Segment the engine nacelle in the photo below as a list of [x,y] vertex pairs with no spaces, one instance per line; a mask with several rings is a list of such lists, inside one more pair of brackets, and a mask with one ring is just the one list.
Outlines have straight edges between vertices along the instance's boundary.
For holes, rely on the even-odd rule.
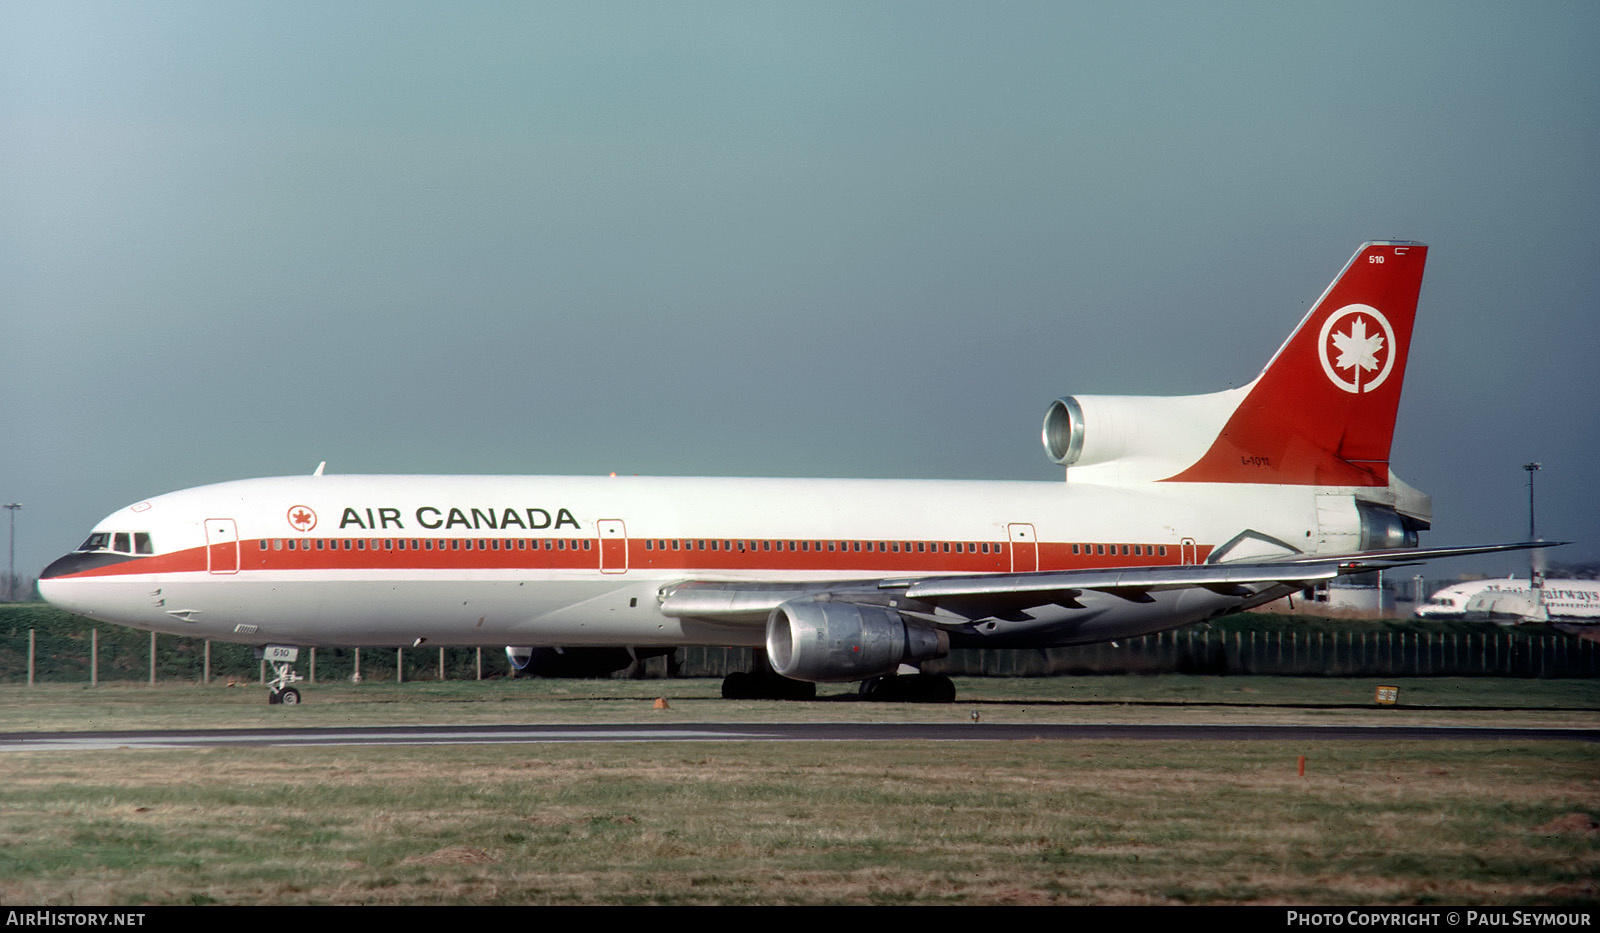
[[1244,395],[1241,389],[1201,395],[1166,397],[1140,396],[1069,396],[1055,400],[1049,408],[1042,424],[1042,441],[1050,460],[1065,467],[1080,468],[1117,464],[1126,474],[1119,477],[1123,481],[1160,479],[1177,473],[1204,454]]
[[1340,494],[1318,495],[1317,504],[1319,549],[1326,553],[1346,553],[1388,549],[1417,547],[1419,542],[1418,530],[1426,527],[1426,523],[1402,514],[1391,507]]
[[766,637],[768,659],[775,671],[784,677],[811,682],[844,682],[861,680],[893,673],[900,664],[942,657],[948,653],[949,638],[946,632],[927,626],[906,623],[898,613],[888,608],[796,599],[779,605],[769,616]]
[[1379,549],[1413,548],[1419,546],[1419,536],[1414,522],[1409,522],[1392,508],[1357,500],[1356,507],[1360,516],[1360,531],[1359,548],[1363,551]]

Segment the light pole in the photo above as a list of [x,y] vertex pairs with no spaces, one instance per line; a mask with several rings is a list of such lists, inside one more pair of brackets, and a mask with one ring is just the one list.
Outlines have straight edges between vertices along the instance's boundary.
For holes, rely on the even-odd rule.
[[1535,520],[1534,479],[1534,474],[1541,469],[1542,464],[1538,462],[1530,462],[1523,465],[1523,469],[1528,472],[1529,506],[1530,525],[1529,523],[1529,541],[1537,540]]
[[22,508],[21,503],[6,503],[1,506],[9,512],[10,523],[10,529],[8,553],[8,573],[6,583],[6,602],[14,602],[14,583],[15,579],[14,564],[15,518],[16,511]]
[[[1542,598],[1543,578],[1540,566],[1541,553],[1539,549],[1533,549],[1530,554],[1530,596],[1532,607],[1536,617],[1541,617],[1544,608]],[[1537,541],[1535,514],[1535,475],[1542,467],[1540,462],[1531,462],[1523,464],[1523,469],[1528,472],[1529,506],[1529,541]]]

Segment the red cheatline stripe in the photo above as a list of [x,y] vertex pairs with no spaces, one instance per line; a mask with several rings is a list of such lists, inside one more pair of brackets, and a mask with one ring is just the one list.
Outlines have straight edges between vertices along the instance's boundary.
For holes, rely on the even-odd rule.
[[[864,575],[999,573],[1018,571],[1034,569],[1027,553],[1033,546],[990,542],[990,553],[945,552],[945,542],[909,542],[898,540],[899,551],[866,550],[868,542],[842,541],[807,540],[803,551],[799,539],[768,542],[773,549],[763,549],[761,540],[722,539],[692,539],[678,550],[658,548],[663,539],[626,540],[627,570],[676,570],[686,574],[726,572],[812,572]],[[467,538],[453,539],[375,538],[359,539],[366,547],[356,548],[356,539],[321,539],[325,548],[316,549],[317,539],[293,539],[297,546],[290,551],[287,539],[268,539],[265,551],[255,537],[238,542],[237,571],[484,570],[600,570],[603,547],[606,570],[622,569],[623,542],[589,538],[562,538],[563,548],[544,548],[545,539]],[[1181,560],[1181,547],[1169,543],[1164,557],[1154,545],[1139,545],[1103,544],[1106,554],[1072,554],[1073,543],[1043,542],[1036,545],[1038,570],[1065,570],[1177,565]],[[205,546],[137,558],[76,573],[65,578],[113,577],[146,574],[188,573],[235,568],[234,543],[214,545],[209,565]],[[1196,547],[1193,560],[1203,562],[1212,549],[1209,545]]]

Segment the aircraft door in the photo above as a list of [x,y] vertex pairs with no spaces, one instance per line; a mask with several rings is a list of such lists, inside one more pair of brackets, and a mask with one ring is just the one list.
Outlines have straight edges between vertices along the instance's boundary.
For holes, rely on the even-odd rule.
[[625,573],[628,568],[628,551],[625,524],[622,520],[604,519],[596,522],[599,539],[599,568],[602,573]]
[[1181,564],[1186,565],[1192,565],[1197,563],[1197,547],[1195,539],[1189,537],[1181,538],[1180,548]]
[[1028,572],[1035,572],[1039,569],[1038,560],[1038,548],[1034,526],[1027,523],[1012,523],[1007,526],[1011,555],[1011,571],[1015,573]]
[[235,521],[231,519],[221,518],[214,518],[205,520],[208,571],[213,574],[232,574],[238,572],[240,559],[239,539]]

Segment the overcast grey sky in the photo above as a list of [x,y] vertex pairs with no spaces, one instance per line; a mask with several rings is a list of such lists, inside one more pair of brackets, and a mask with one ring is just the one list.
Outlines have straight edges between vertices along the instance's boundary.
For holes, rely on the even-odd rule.
[[[1432,245],[1394,455],[1396,472],[1435,497],[1434,545],[1519,539],[1526,531],[1526,460],[1538,459],[1541,532],[1580,541],[1557,558],[1599,560],[1600,390],[1600,4],[1584,3],[449,3],[12,2],[0,13],[0,501],[19,501],[17,569],[31,576],[113,509],[156,493],[220,480],[311,471],[323,459],[334,472],[607,473],[1053,479],[1038,441],[1047,402],[1064,393],[1188,394],[1250,380],[1361,241],[1388,236]],[[1509,570],[1521,560],[1491,558],[1458,569]]]

